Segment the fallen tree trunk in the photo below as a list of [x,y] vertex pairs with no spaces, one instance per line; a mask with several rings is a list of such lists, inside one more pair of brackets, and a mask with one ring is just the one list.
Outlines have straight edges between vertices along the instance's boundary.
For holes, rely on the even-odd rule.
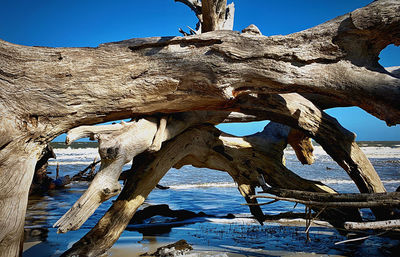
[[[380,51],[389,44],[399,44],[398,32],[399,22],[397,9],[400,4],[396,1],[387,0],[374,2],[368,6],[310,29],[285,36],[264,37],[228,31],[215,31],[187,37],[135,39],[102,45],[98,48],[45,48],[20,46],[0,41],[1,94],[8,102],[1,102],[3,112],[13,114],[21,120],[34,119],[38,125],[51,124],[54,128],[50,131],[41,126],[36,129],[46,140],[76,126],[126,118],[139,113],[172,112],[196,109],[224,109],[240,93],[278,93],[295,92],[319,94],[333,96],[338,105],[356,105],[391,124],[398,124],[400,108],[398,103],[400,80],[383,69],[377,62]],[[113,99],[120,99],[117,110]],[[50,98],[41,92],[51,92]],[[363,47],[367,41],[370,47]],[[119,86],[124,90],[115,90]]]
[[331,194],[320,192],[321,193],[305,191],[297,190],[289,190],[282,188],[278,188],[262,186],[263,190],[261,193],[266,193],[276,195],[281,197],[290,198],[294,198],[302,200],[310,201],[333,202],[354,202],[358,201],[361,202],[380,201],[391,200],[396,201],[400,201],[400,192],[378,193],[351,193]]

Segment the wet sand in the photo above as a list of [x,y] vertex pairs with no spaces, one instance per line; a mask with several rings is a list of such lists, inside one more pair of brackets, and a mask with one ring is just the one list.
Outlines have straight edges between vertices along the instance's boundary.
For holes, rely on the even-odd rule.
[[[389,238],[373,236],[363,241],[336,245],[334,243],[348,239],[341,235],[333,228],[315,225],[310,230],[310,242],[306,241],[304,220],[296,220],[290,223],[285,220],[278,222],[268,222],[263,227],[248,219],[240,219],[228,220],[222,219],[216,220],[212,219],[192,224],[187,224],[177,227],[159,227],[153,226],[151,230],[132,231],[126,230],[117,242],[104,256],[122,257],[137,256],[146,252],[153,253],[158,247],[173,243],[181,239],[185,239],[195,249],[184,256],[203,257],[214,257],[265,256],[375,256],[391,256],[398,247],[398,241]],[[51,256],[58,256],[89,230],[82,229],[64,234],[56,234],[56,229],[50,228],[45,241],[25,242],[24,247],[24,257]]]

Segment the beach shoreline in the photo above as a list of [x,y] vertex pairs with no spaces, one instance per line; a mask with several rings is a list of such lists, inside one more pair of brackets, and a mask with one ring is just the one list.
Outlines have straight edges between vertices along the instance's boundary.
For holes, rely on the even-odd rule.
[[[172,227],[167,231],[155,228],[149,234],[149,230],[144,234],[128,227],[116,243],[104,256],[122,257],[133,256],[139,256],[144,253],[151,253],[156,251],[158,247],[173,243],[184,238],[194,249],[184,256],[210,257],[276,256],[347,256],[351,255],[364,256],[388,256],[395,252],[391,249],[398,249],[398,240],[384,237],[374,236],[363,241],[335,245],[335,243],[348,239],[339,233],[325,222],[316,222],[310,229],[310,239],[308,243],[305,231],[305,220],[301,219],[272,221],[266,222],[263,227],[251,219],[243,218],[230,220],[213,218],[209,220]],[[66,234],[56,234],[55,228],[49,228],[45,241],[24,242],[24,257],[34,257],[38,256],[49,257],[59,256],[90,229],[83,229],[76,231],[71,231]]]

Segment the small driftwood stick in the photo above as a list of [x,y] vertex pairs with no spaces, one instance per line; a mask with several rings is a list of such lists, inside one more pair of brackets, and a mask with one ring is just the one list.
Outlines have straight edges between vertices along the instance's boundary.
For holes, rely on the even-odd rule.
[[370,230],[368,229],[378,230],[383,229],[381,230],[390,229],[395,229],[400,228],[400,218],[395,220],[376,221],[370,222],[346,222],[344,225],[345,228],[351,230]]
[[322,208],[312,219],[310,219],[308,226],[306,228],[305,233],[308,233],[310,228],[311,228],[312,223],[326,210],[326,207]]
[[[337,245],[345,243],[360,241],[365,240],[373,236],[375,235],[373,235],[370,235],[366,236],[355,238],[350,239],[337,242],[335,242],[335,245]],[[386,233],[386,231],[378,234],[377,234],[374,236],[380,236]]]
[[[88,181],[93,179],[93,177],[96,165],[101,162],[101,160],[97,160],[97,158],[96,156],[91,164],[90,164],[84,169],[80,171],[71,178],[72,181],[77,181],[86,180]],[[84,175],[90,168],[90,171],[87,176],[88,177],[84,177]]]

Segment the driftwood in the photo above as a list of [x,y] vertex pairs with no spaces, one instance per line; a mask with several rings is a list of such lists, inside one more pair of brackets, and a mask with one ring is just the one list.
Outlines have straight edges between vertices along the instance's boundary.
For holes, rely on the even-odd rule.
[[[96,158],[95,158],[91,164],[90,164],[84,169],[80,171],[71,178],[71,181],[92,181],[94,178],[96,174],[95,172],[96,166],[101,161],[97,161]],[[88,173],[86,172],[89,171]]]
[[[189,129],[164,144],[160,151],[153,153],[144,152],[134,158],[131,175],[128,179],[120,195],[110,208],[93,229],[67,251],[63,256],[82,255],[94,256],[104,253],[118,238],[139,206],[143,203],[147,196],[172,166],[177,168],[189,163],[195,166],[211,168],[228,172],[237,183],[239,190],[248,202],[257,203],[254,199],[249,198],[259,184],[257,177],[260,171],[265,176],[268,183],[287,188],[302,188],[309,191],[336,193],[331,189],[321,183],[303,179],[288,170],[282,163],[282,152],[286,145],[285,135],[281,135],[282,130],[273,128],[284,126],[272,123],[266,127],[262,133],[258,133],[252,136],[241,138],[223,134],[211,125]],[[331,214],[337,218],[341,216],[352,217],[357,221],[361,220],[356,212],[345,210],[331,210]],[[262,222],[265,218],[259,206],[250,206],[252,214]],[[287,127],[287,133],[291,130]],[[249,156],[253,156],[250,161]]]
[[353,230],[380,230],[395,229],[399,229],[400,227],[400,220],[398,219],[396,220],[377,221],[369,222],[346,222],[344,225],[346,229]]
[[399,207],[400,205],[400,201],[398,200],[388,199],[384,200],[364,202],[356,201],[350,202],[352,201],[338,202],[340,201],[325,202],[321,201],[303,200],[298,199],[294,198],[290,198],[274,196],[258,195],[259,196],[254,196],[250,198],[267,198],[279,200],[283,201],[287,201],[299,203],[309,206],[316,207],[314,206],[321,207],[333,207],[338,208],[345,207],[360,208],[383,207],[392,207],[390,208]]
[[308,206],[344,207],[368,208],[373,207],[400,207],[400,193],[398,192],[385,193],[357,194],[353,193],[343,194],[335,194],[312,192],[293,190],[289,190],[270,187],[263,185],[263,193],[273,194],[277,196],[263,195],[254,195],[250,198],[266,198],[301,203]]
[[[379,52],[390,44],[400,45],[399,2],[394,0],[381,0],[310,29],[289,35],[265,37],[250,28],[242,34],[231,31],[213,31],[187,37],[174,37],[135,39],[101,45],[97,48],[49,48],[20,46],[0,40],[0,205],[0,256],[15,256],[19,254],[29,187],[37,161],[43,148],[58,135],[79,126],[90,125],[107,121],[136,117],[140,120],[143,115],[176,113],[196,110],[235,111],[247,114],[241,121],[245,121],[250,116],[260,119],[269,119],[298,129],[321,144],[327,152],[346,170],[362,192],[386,192],[370,163],[354,142],[354,135],[343,130],[316,107],[358,106],[391,125],[400,123],[400,81],[398,68],[385,69],[378,64]],[[218,18],[225,9],[211,7],[202,9],[202,17]],[[100,200],[119,190],[116,184],[110,182],[111,187],[100,195],[94,194]],[[382,218],[388,216],[389,209],[374,209],[375,216]],[[286,101],[287,97],[280,93],[302,93],[290,95],[300,102]],[[304,105],[298,112],[291,112],[293,104]],[[217,1],[207,0],[202,3],[218,5]],[[252,191],[245,183],[241,191]],[[147,138],[152,142],[156,128]],[[153,187],[153,182],[149,180],[146,190]],[[154,123],[154,127],[158,126],[159,118],[154,118]],[[198,3],[198,1],[180,1],[186,3]],[[206,14],[204,10],[219,11]],[[209,29],[214,30],[213,20]],[[114,163],[109,169],[119,166]],[[70,229],[65,223],[62,228]]]

